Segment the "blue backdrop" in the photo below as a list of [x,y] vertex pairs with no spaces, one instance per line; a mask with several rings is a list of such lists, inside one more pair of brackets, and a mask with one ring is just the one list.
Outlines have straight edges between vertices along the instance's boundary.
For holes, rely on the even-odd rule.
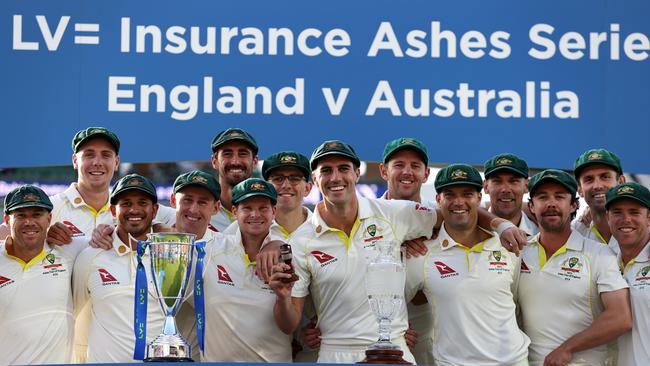
[[[649,133],[650,76],[649,1],[419,1],[228,1],[9,1],[0,4],[0,58],[4,155],[0,153],[0,167],[34,166],[70,163],[70,139],[78,129],[98,125],[113,129],[123,141],[122,160],[135,162],[209,159],[211,138],[220,130],[236,126],[249,130],[259,141],[261,158],[279,150],[292,149],[308,154],[323,140],[337,138],[352,144],[364,160],[380,160],[385,141],[402,136],[417,137],[428,145],[432,162],[483,163],[489,156],[507,151],[519,154],[533,167],[571,168],[575,157],[588,148],[604,147],[620,154],[627,172],[650,173],[646,150]],[[247,98],[248,87],[269,95]]]

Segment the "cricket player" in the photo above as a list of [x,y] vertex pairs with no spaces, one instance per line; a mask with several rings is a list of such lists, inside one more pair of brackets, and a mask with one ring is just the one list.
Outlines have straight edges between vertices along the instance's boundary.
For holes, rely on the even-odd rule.
[[434,339],[431,344],[434,361],[429,364],[448,365],[527,365],[529,339],[519,328],[517,323],[515,299],[521,263],[519,258],[505,249],[495,234],[481,229],[478,225],[478,211],[480,206],[483,181],[477,169],[465,164],[452,164],[439,171],[435,179],[436,198],[444,221],[437,238],[427,242],[429,249],[427,255],[406,259],[407,271],[406,290],[408,300],[418,291],[425,291],[434,319],[432,323]]
[[232,213],[237,218],[238,228],[234,235],[227,235],[207,248],[204,277],[205,286],[206,336],[206,349],[201,361],[220,362],[292,362],[291,337],[280,330],[274,322],[273,307],[276,298],[269,286],[256,276],[254,259],[262,246],[271,242],[270,230],[276,210],[277,193],[271,184],[261,179],[250,178],[232,187]]
[[255,139],[247,131],[237,128],[229,128],[217,134],[214,138],[211,145],[212,151],[211,161],[213,167],[218,173],[218,178],[221,189],[220,206],[219,212],[212,217],[211,225],[219,231],[224,231],[235,219],[231,211],[232,201],[231,193],[234,186],[242,181],[251,177],[254,169],[258,161],[258,152],[259,148]]
[[577,208],[577,183],[573,176],[560,170],[548,169],[531,177],[529,187],[531,198],[528,206],[538,219],[540,233],[531,239],[523,251],[518,296],[524,331],[530,338],[529,360],[532,365],[604,365],[608,354],[606,344],[631,329],[632,321],[628,287],[619,270],[614,253],[606,246],[584,237],[571,228],[570,221]]
[[[87,361],[91,363],[133,362],[135,339],[133,329],[137,258],[137,240],[145,240],[147,234],[152,231],[152,222],[158,208],[156,190],[150,180],[138,174],[129,174],[117,181],[111,192],[110,199],[110,210],[117,223],[116,229],[112,235],[113,241],[111,250],[87,248],[79,255],[75,264],[73,280],[74,307],[76,313],[88,303],[91,307],[92,318],[88,338]],[[156,293],[149,265],[150,258],[148,250],[143,257],[148,280],[147,330],[147,344],[161,331],[164,321],[164,315],[157,305]]]
[[[381,198],[388,199],[408,200],[424,204],[429,207],[437,207],[436,202],[422,202],[420,190],[422,186],[427,180],[430,174],[428,152],[426,146],[418,140],[413,138],[398,138],[387,143],[384,148],[382,162],[379,167],[381,176],[387,183],[387,190]],[[407,303],[408,319],[409,326],[417,333],[417,342],[412,350],[415,359],[418,364],[432,365],[434,361],[432,352],[433,348],[433,314],[423,294],[421,293],[412,301]]]
[[483,186],[485,193],[489,195],[490,201],[490,205],[489,210],[497,216],[511,221],[521,229],[530,237],[538,233],[537,225],[529,218],[523,210],[523,195],[528,192],[528,177],[529,173],[527,164],[524,160],[513,154],[509,153],[503,153],[495,156],[485,162],[484,167],[485,180]]
[[650,365],[650,299],[650,234],[648,230],[650,226],[650,191],[645,187],[637,183],[624,183],[608,189],[606,205],[607,215],[610,230],[620,249],[618,259],[623,275],[629,286],[633,323],[632,330],[620,336],[618,340],[618,366]]
[[[606,192],[611,188],[618,184],[624,183],[625,179],[619,157],[615,154],[604,149],[593,149],[585,152],[576,159],[574,166],[574,173],[575,177],[578,182],[578,194],[587,202],[592,222],[590,225],[586,225],[577,219],[573,221],[572,227],[586,237],[593,240],[607,245],[612,237],[607,220],[605,207],[606,201]],[[612,242],[611,249],[616,250],[619,249],[615,242]]]
[[31,185],[25,185],[12,190],[4,199],[4,221],[11,231],[5,242],[0,243],[0,330],[0,365],[72,363],[73,357],[73,334],[74,328],[71,285],[72,271],[75,258],[82,246],[50,246],[46,241],[46,233],[51,221],[51,213],[53,206],[50,199],[41,189]]

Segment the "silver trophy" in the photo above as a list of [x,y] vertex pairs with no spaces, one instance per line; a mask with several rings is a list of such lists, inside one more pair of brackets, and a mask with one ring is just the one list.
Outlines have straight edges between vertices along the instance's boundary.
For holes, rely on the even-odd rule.
[[191,361],[191,347],[188,343],[179,333],[175,321],[175,317],[184,299],[192,267],[195,234],[163,232],[147,234],[151,261],[151,270],[158,299],[163,312],[166,317],[163,328],[162,333],[147,345],[145,361]]
[[375,246],[379,252],[375,259],[368,264],[365,281],[369,304],[378,321],[378,341],[370,345],[366,351],[366,359],[360,363],[407,364],[410,363],[402,359],[403,352],[399,346],[391,342],[391,323],[395,316],[400,310],[404,301],[405,273],[405,267],[394,255],[394,243],[387,240],[377,240]]

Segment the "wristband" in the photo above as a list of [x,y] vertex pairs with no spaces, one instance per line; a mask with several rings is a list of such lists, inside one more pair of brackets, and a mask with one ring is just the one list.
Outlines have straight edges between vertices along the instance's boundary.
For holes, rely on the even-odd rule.
[[495,230],[498,235],[500,236],[507,230],[511,228],[518,228],[513,223],[507,220],[499,224]]

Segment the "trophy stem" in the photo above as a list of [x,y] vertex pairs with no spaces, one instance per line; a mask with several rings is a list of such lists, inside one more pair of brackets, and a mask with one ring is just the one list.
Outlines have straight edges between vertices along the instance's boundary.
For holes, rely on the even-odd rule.
[[379,322],[379,342],[383,343],[385,342],[390,344],[391,342],[391,323],[390,319],[386,318],[381,318]]
[[168,335],[174,335],[178,334],[177,325],[176,327],[175,317],[171,315],[167,315],[165,319],[164,325],[163,328],[163,333],[161,334]]

